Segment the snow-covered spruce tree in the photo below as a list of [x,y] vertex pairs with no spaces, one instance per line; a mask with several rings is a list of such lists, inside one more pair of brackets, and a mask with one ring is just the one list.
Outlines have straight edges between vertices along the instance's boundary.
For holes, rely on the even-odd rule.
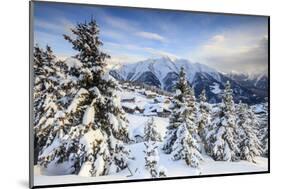
[[[52,76],[55,71],[52,67],[52,65],[54,57],[52,56],[49,57],[47,63],[47,58],[46,56],[47,52],[43,49],[41,49],[37,44],[34,48],[33,57],[34,58],[33,62],[34,62],[33,66],[34,80],[34,91],[33,95],[34,101],[34,111],[35,113],[33,123],[34,121],[34,125],[37,125],[39,121],[42,117],[43,111],[44,113],[43,107],[45,100],[46,96],[45,92],[49,89],[49,87],[53,88],[53,83],[50,79],[49,81],[49,77],[51,74]],[[50,47],[47,46],[47,47],[50,53],[51,51]]]
[[145,154],[145,167],[149,172],[152,178],[158,177],[157,167],[158,165],[159,157],[157,149],[159,147],[155,145],[155,143],[153,144],[150,142],[146,143],[144,143],[145,147],[146,147],[144,152]]
[[[52,130],[47,137],[47,141],[45,145],[40,154],[41,155],[54,141],[59,143],[63,137],[62,133],[70,133],[70,126],[76,123],[79,124],[80,120],[75,117],[73,112],[70,112],[71,108],[76,109],[76,116],[79,111],[81,115],[78,105],[84,106],[80,104],[85,98],[89,97],[88,92],[83,89],[79,91],[80,87],[78,82],[81,81],[79,78],[82,71],[81,63],[77,60],[71,63],[67,60],[63,61],[58,60],[55,65],[56,70],[56,74],[59,84],[56,91],[60,93],[60,95],[57,99],[57,104],[59,104],[61,108],[56,113],[53,117]],[[47,161],[43,163],[45,165],[50,162]],[[49,158],[50,160],[53,158]]]
[[34,71],[34,92],[33,96],[34,100],[34,113],[35,113],[33,122],[34,128],[34,133],[35,159],[36,164],[38,156],[47,142],[48,136],[53,130],[53,125],[55,122],[55,115],[57,111],[61,109],[61,107],[58,101],[62,94],[60,93],[59,86],[59,67],[56,63],[56,58],[53,53],[50,46],[46,46],[46,50],[41,49],[37,44],[34,48],[34,63],[33,67]]
[[203,89],[199,97],[199,107],[197,116],[197,120],[198,128],[197,126],[199,136],[200,136],[202,142],[205,142],[206,138],[206,134],[208,131],[211,120],[211,116],[210,113],[211,109],[209,104],[207,102],[206,93]]
[[197,137],[196,122],[195,117],[196,111],[195,102],[195,98],[193,90],[187,82],[184,70],[181,68],[179,76],[179,80],[176,86],[176,94],[173,101],[174,107],[170,119],[169,125],[167,128],[165,139],[163,146],[163,151],[168,154],[171,154],[174,160],[184,159],[187,164],[193,167],[199,167],[199,161],[203,159],[200,153]]
[[172,153],[172,148],[177,138],[177,130],[183,121],[183,119],[181,115],[181,111],[179,111],[181,108],[186,106],[187,80],[186,82],[184,70],[181,68],[180,74],[179,76],[179,80],[175,87],[176,89],[176,93],[174,96],[172,104],[172,113],[169,119],[169,124],[167,128],[166,135],[164,138],[163,151],[168,154]]
[[37,164],[37,160],[39,152],[44,145],[44,142],[37,137],[38,130],[35,129],[35,127],[38,123],[40,118],[43,113],[43,107],[44,99],[43,95],[44,93],[43,89],[45,88],[43,78],[45,78],[44,74],[45,72],[43,68],[44,62],[45,62],[44,57],[44,50],[42,49],[37,45],[34,47],[33,58],[33,68],[34,74],[33,79],[34,77],[33,98],[34,103],[33,108],[34,115],[33,117],[34,137],[34,163]]
[[268,132],[267,129],[265,134],[264,134],[262,139],[261,140],[263,150],[262,151],[262,156],[267,157],[268,157]]
[[33,76],[34,80],[33,95],[34,107],[33,105],[34,113],[33,122],[34,128],[38,123],[40,118],[43,113],[43,106],[44,100],[43,96],[45,87],[44,83],[45,77],[45,71],[43,67],[45,62],[44,55],[44,50],[42,49],[37,45],[34,47],[33,58],[33,71],[34,75]]
[[159,166],[158,171],[158,177],[163,178],[163,177],[167,177],[167,169],[165,167],[161,166]]
[[268,157],[268,102],[263,103],[265,104],[261,104],[261,106],[263,110],[262,112],[256,115],[259,121],[258,133],[258,137],[261,142],[262,146],[262,156],[267,157]]
[[148,120],[146,126],[145,124],[144,133],[144,141],[148,142],[151,141],[161,141],[161,136],[159,132],[157,130],[156,123],[155,125],[154,117],[152,117],[152,118]]
[[254,160],[256,156],[260,156],[262,152],[261,144],[257,136],[257,134],[258,122],[256,117],[252,111],[247,105],[240,102],[238,106],[237,115],[237,128],[239,135],[240,159],[245,160],[252,162],[256,162]]
[[145,152],[145,167],[149,172],[152,178],[162,177],[166,177],[166,170],[164,167],[160,166],[159,167],[159,162],[158,147],[156,144],[156,142],[149,141],[144,143],[145,147],[144,154]]
[[[99,29],[95,20],[91,19],[89,22],[79,23],[76,27],[72,29],[73,37],[65,35],[63,37],[73,45],[73,49],[79,51],[75,58],[80,63],[69,69],[68,74],[72,76],[68,78],[65,87],[69,89],[70,102],[65,112],[65,118],[69,124],[65,124],[66,129],[64,135],[61,139],[57,140],[53,140],[53,142],[40,157],[41,164],[45,166],[53,162],[68,164],[69,168],[67,172],[84,176],[94,176],[105,175],[117,172],[127,167],[128,164],[129,152],[124,145],[124,142],[129,142],[126,117],[120,103],[120,99],[118,94],[119,86],[106,72],[106,59],[110,57],[100,50],[102,43],[99,38]],[[60,146],[56,146],[59,140]]]
[[213,115],[213,119],[211,124],[209,133],[208,133],[206,138],[207,144],[207,153],[216,160],[231,161],[236,161],[239,157],[239,149],[238,144],[239,146],[238,136],[236,132],[237,131],[235,110],[231,86],[229,81],[227,81],[224,91],[222,102],[220,106],[220,110]]

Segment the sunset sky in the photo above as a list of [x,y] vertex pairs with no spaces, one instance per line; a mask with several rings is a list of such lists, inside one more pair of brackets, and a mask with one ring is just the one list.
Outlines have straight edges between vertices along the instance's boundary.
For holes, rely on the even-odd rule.
[[154,57],[167,56],[175,58],[182,58],[208,65],[222,72],[257,73],[267,71],[268,57],[268,21],[266,17],[229,15],[200,13],[181,11],[173,11],[149,9],[143,9],[97,6],[93,6],[53,3],[47,3],[35,2],[34,15],[34,41],[43,47],[47,44],[51,46],[57,56],[62,58],[71,56],[75,54],[70,43],[63,39],[62,34],[70,34],[70,28],[74,27],[76,23],[83,22],[90,19],[92,15],[100,27],[100,37],[104,44],[103,50],[112,56],[111,63],[130,63]]

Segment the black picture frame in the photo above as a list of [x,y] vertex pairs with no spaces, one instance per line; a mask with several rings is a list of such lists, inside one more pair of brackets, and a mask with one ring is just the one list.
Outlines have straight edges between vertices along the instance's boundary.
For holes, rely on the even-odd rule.
[[[270,110],[270,16],[266,15],[242,14],[233,13],[215,12],[200,11],[186,10],[164,9],[140,7],[123,6],[117,5],[102,5],[98,4],[76,3],[63,2],[47,1],[42,1],[38,0],[34,1],[29,1],[29,188],[40,188],[63,187],[75,186],[92,185],[108,184],[127,183],[140,182],[149,181],[154,181],[175,180],[197,178],[206,178],[217,177],[232,176],[249,175],[262,174],[266,174],[270,173]],[[34,186],[34,172],[33,168],[34,164],[34,144],[32,119],[33,117],[33,96],[32,98],[33,90],[33,48],[34,44],[33,27],[33,6],[34,2],[39,2],[48,4],[51,3],[70,5],[88,6],[105,7],[115,7],[133,9],[143,9],[156,10],[175,11],[197,13],[202,13],[220,15],[248,16],[263,17],[268,18],[268,170],[266,171],[249,172],[237,173],[213,174],[208,175],[188,176],[169,177],[163,178],[144,179],[124,180],[100,181],[95,182],[79,183],[74,183],[56,184],[46,185]]]

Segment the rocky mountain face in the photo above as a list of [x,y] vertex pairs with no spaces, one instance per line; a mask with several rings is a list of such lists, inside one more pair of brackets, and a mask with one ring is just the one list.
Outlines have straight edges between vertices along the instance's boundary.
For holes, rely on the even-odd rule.
[[247,88],[252,91],[252,92],[258,96],[265,98],[269,97],[268,96],[268,86],[269,82],[267,73],[258,74],[254,75],[240,74],[235,74],[231,73],[233,74],[228,74],[227,76],[232,79],[239,83],[241,85]]
[[234,94],[234,101],[236,102],[240,101],[250,104],[256,104],[265,101],[267,96],[268,80],[266,76],[262,77],[256,77],[251,80],[247,80],[241,75],[228,74],[230,75],[223,74],[203,64],[197,63],[192,63],[184,59],[172,59],[168,57],[164,57],[156,59],[149,59],[135,63],[123,65],[110,71],[111,75],[118,80],[130,81],[154,86],[173,93],[175,83],[178,79],[178,74],[181,67],[184,67],[187,79],[194,89],[196,97],[200,94],[203,89],[205,88],[208,99],[210,103],[216,103],[221,101],[222,94],[225,83],[229,80],[232,86]]

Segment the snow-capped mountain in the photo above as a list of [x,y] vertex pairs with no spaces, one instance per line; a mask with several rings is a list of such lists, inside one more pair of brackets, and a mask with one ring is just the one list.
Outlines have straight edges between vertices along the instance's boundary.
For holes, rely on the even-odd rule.
[[167,57],[160,57],[162,58],[150,59],[130,64],[126,64],[119,67],[110,71],[110,74],[114,77],[119,80],[123,80],[136,82],[145,84],[155,86],[164,90],[169,91],[173,91],[174,86],[178,79],[178,74],[181,67],[185,70],[187,79],[193,87],[195,91],[195,95],[198,96],[204,88],[205,89],[210,103],[220,102],[221,98],[221,94],[225,84],[228,79],[232,86],[234,93],[234,99],[237,103],[240,100],[249,104],[260,102],[264,100],[264,96],[261,97],[226,75],[221,73],[210,67],[203,64],[197,63],[191,63],[190,61],[183,59],[174,59]]
[[245,74],[239,74],[235,73],[227,74],[227,76],[239,83],[241,85],[249,89],[259,96],[263,97],[267,97],[268,95],[268,79],[267,70],[266,73],[257,74],[253,75]]

